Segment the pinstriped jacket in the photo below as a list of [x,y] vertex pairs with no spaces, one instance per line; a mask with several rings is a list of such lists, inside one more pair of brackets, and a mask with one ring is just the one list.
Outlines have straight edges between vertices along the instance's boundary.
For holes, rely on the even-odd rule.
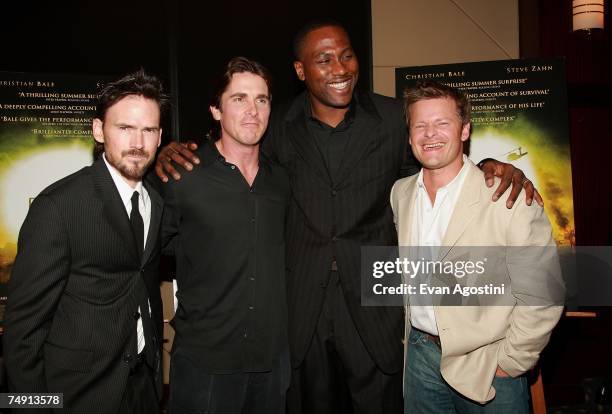
[[314,332],[324,298],[326,279],[329,275],[330,263],[335,259],[349,312],[368,351],[380,369],[388,373],[400,372],[402,365],[403,313],[402,308],[362,307],[360,293],[360,263],[361,247],[368,245],[396,245],[396,237],[389,197],[392,184],[400,177],[416,172],[417,168],[407,144],[407,132],[401,104],[396,100],[371,93],[357,91],[354,96],[356,109],[354,121],[350,124],[348,145],[337,173],[336,183],[332,183],[324,161],[307,129],[305,108],[308,103],[306,93],[296,98],[287,111],[275,112],[262,148],[272,158],[284,166],[289,174],[292,194],[287,221],[287,277],[289,320],[289,336],[293,364],[297,365],[302,361]]
[[147,347],[153,347],[147,361],[156,371],[157,387],[161,388],[161,363],[162,314],[158,275],[160,244],[158,238],[162,213],[162,199],[154,189],[147,187],[151,201],[151,221],[145,251],[141,260],[124,206],[104,161],[100,159],[93,164],[55,183],[40,193],[32,204],[19,235],[18,252],[9,283],[5,322],[4,353],[10,390],[17,392],[64,392],[64,412],[112,413],[117,411],[127,382],[130,361],[136,350],[136,324],[135,313],[138,307],[138,294],[146,288],[155,330],[153,337],[146,337]]

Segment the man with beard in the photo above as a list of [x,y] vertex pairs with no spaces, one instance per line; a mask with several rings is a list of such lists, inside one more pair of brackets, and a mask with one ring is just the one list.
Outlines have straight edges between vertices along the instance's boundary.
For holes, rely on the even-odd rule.
[[8,287],[4,342],[4,352],[10,392],[63,393],[63,406],[68,413],[158,413],[161,382],[162,313],[158,274],[160,248],[159,235],[163,204],[160,196],[150,187],[143,185],[142,177],[153,160],[161,138],[160,114],[167,100],[158,79],[140,71],[106,85],[99,97],[96,117],[92,124],[94,140],[103,148],[103,154],[94,164],[56,182],[41,192],[33,201],[19,235],[18,252]]
[[[289,339],[293,370],[288,402],[290,413],[339,413],[344,412],[375,413],[402,412],[402,363],[403,313],[401,308],[361,306],[360,261],[361,247],[369,245],[396,245],[396,235],[388,195],[396,179],[418,172],[418,168],[407,145],[407,134],[401,102],[369,92],[355,90],[359,74],[359,65],[346,30],[335,21],[318,21],[301,28],[294,41],[294,68],[299,79],[305,82],[306,91],[296,98],[286,110],[274,112],[262,149],[264,153],[284,166],[290,177],[292,197],[288,212],[286,238]],[[181,177],[169,162],[175,161],[189,170],[200,161],[187,147],[174,143],[161,150],[156,167],[157,175],[167,180],[164,170],[176,179]],[[512,179],[517,185],[509,199],[515,200],[523,184],[524,176],[512,166],[490,161],[486,176],[490,183],[494,173],[508,176],[495,194],[502,194]],[[525,181],[528,203],[533,197],[533,186]]]

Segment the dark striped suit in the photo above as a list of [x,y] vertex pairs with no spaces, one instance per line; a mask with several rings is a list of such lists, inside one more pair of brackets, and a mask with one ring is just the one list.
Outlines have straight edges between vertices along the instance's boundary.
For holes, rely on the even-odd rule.
[[387,374],[399,373],[402,369],[403,310],[399,308],[361,307],[360,296],[360,248],[367,245],[396,245],[396,235],[389,200],[390,189],[398,178],[416,172],[416,166],[407,145],[407,132],[401,104],[393,99],[365,92],[356,92],[357,112],[351,127],[347,148],[333,184],[324,160],[307,128],[306,92],[298,97],[286,111],[275,114],[264,143],[264,151],[285,166],[290,177],[293,195],[288,214],[287,229],[287,273],[290,343],[294,368],[300,365],[310,346],[325,298],[325,287],[330,276],[330,264],[336,259],[338,274],[350,316],[368,353],[381,371]]
[[136,349],[136,323],[139,295],[145,290],[148,294],[155,335],[146,337],[147,361],[154,369],[158,392],[161,387],[161,367],[162,310],[159,290],[158,269],[160,245],[158,237],[162,212],[162,200],[155,190],[147,187],[151,202],[151,220],[145,249],[141,260],[122,201],[104,161],[100,159],[93,164],[55,183],[40,193],[33,202],[20,232],[17,256],[9,283],[5,325],[4,352],[10,390],[17,392],[64,392],[64,412],[88,413],[117,413]]

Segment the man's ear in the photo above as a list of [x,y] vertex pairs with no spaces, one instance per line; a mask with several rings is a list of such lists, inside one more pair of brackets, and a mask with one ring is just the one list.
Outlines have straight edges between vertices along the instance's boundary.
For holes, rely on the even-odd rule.
[[467,122],[469,123],[464,124],[462,128],[461,135],[461,141],[465,141],[464,142],[469,138],[471,130],[471,123]]
[[162,132],[163,132],[161,128],[159,130],[158,141],[157,145],[158,149],[161,143],[162,136]]
[[94,118],[92,122],[92,131],[95,141],[102,144],[104,143],[103,122],[102,120],[98,118]]
[[302,81],[304,81],[305,80],[304,69],[303,63],[300,61],[294,61],[293,65],[296,72],[297,77]]
[[210,107],[209,105],[209,109],[213,117],[216,121],[220,121],[221,119],[221,111],[216,107],[211,105]]

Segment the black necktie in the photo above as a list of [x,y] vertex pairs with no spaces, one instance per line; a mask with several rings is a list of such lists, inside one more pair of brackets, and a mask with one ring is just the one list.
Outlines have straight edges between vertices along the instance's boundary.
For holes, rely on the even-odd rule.
[[132,207],[130,215],[130,223],[134,234],[138,249],[139,254],[141,257],[144,249],[144,223],[139,211],[139,192],[135,190],[131,198],[131,203]]
[[[155,356],[156,344],[153,332],[153,327],[149,311],[149,305],[147,288],[142,277],[140,277],[137,286],[140,315],[142,319],[142,323],[145,340],[145,347],[143,351],[147,354],[147,362],[149,366],[155,368],[157,358]],[[130,222],[138,247],[139,256],[142,257],[144,246],[144,223],[139,210],[139,195],[138,191],[134,191],[131,200],[132,209],[130,215]],[[153,345],[146,342],[153,340]]]

